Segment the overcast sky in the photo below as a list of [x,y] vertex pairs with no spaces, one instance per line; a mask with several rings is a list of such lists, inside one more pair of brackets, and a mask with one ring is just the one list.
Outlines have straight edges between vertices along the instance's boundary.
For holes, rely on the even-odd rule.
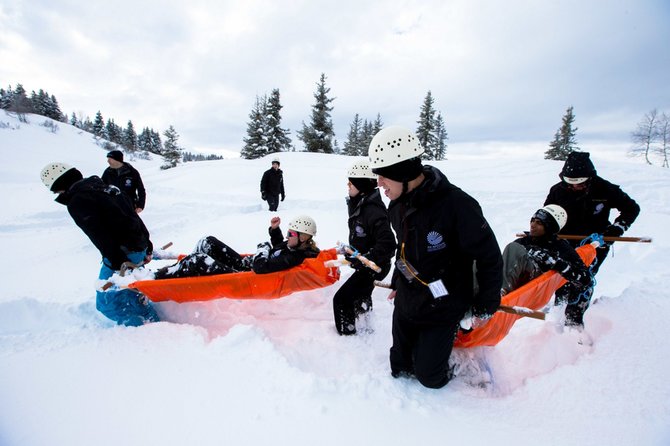
[[372,121],[379,112],[384,123],[416,127],[420,107],[428,90],[432,91],[436,107],[444,116],[450,142],[551,140],[568,106],[574,106],[578,142],[600,139],[626,141],[644,114],[654,108],[670,113],[670,0],[446,0],[412,1],[319,0],[162,1],[0,0],[0,87],[22,83],[28,92],[42,88],[56,96],[64,113],[76,112],[93,118],[98,110],[124,128],[130,118],[138,131],[145,126],[161,132],[174,124],[185,150],[211,152],[218,149],[240,150],[255,97],[280,89],[284,129],[289,128],[295,146],[303,149],[295,134],[309,118],[320,73],[326,73],[334,108],[332,117],[341,148],[355,113]]

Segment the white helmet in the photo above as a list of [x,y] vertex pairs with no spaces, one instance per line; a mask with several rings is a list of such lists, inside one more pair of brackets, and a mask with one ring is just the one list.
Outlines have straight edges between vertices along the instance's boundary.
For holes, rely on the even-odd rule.
[[420,144],[418,139],[414,133],[406,128],[398,126],[390,126],[381,130],[375,135],[370,144],[368,153],[370,161],[370,166],[374,169],[389,166],[420,156],[424,151]]
[[280,161],[278,157],[274,157],[271,162],[272,164],[277,163],[279,165],[280,165]]
[[564,227],[567,222],[568,217],[567,213],[563,207],[554,204],[550,204],[545,206],[541,209],[553,217],[558,226],[558,232]]
[[347,172],[347,178],[362,178],[377,179],[377,175],[373,173],[367,160],[361,160],[353,163],[349,168]]
[[308,234],[315,237],[317,229],[315,221],[311,217],[304,215],[293,218],[288,225],[288,229],[296,231],[300,233]]
[[51,190],[51,188],[56,180],[62,175],[74,167],[64,163],[53,162],[46,165],[42,170],[40,175],[42,181],[47,188]]

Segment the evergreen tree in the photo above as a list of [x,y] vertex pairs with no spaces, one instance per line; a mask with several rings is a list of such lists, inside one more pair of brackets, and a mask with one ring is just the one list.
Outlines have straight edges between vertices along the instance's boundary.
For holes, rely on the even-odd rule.
[[93,134],[97,137],[103,137],[104,135],[105,127],[105,123],[102,115],[100,111],[98,111],[95,117],[95,118],[92,129],[93,130]]
[[73,111],[70,120],[70,124],[75,127],[81,127],[78,122],[76,114]]
[[160,134],[152,129],[150,129],[151,139],[151,147],[150,152],[152,153],[159,154],[159,155],[163,153],[163,145],[161,139]]
[[182,148],[178,144],[179,135],[171,124],[169,128],[162,134],[166,137],[164,144],[163,157],[165,162],[160,168],[164,170],[175,167],[180,161],[182,157]]
[[122,145],[122,129],[116,124],[115,124],[114,120],[110,118],[105,125],[104,136],[108,141],[121,145]]
[[420,116],[417,122],[418,126],[416,134],[420,144],[425,150],[422,156],[423,159],[430,160],[435,159],[437,140],[435,132],[435,115],[436,111],[434,107],[434,100],[431,91],[428,91],[420,110]]
[[140,133],[137,138],[137,149],[141,151],[151,152],[151,134],[149,128],[145,127]]
[[57,121],[66,122],[66,116],[62,112],[60,108],[57,100],[55,96],[51,94],[50,98],[48,95],[47,106],[47,116]]
[[7,110],[11,112],[16,113],[18,117],[21,122],[27,122],[25,114],[33,112],[30,99],[28,99],[27,94],[22,84],[17,84],[17,85],[12,94],[10,104]]
[[267,130],[266,119],[267,101],[265,96],[262,98],[256,96],[255,104],[249,115],[250,120],[247,126],[247,136],[243,140],[245,144],[241,151],[241,157],[245,159],[256,159],[264,156],[268,153],[267,140]]
[[575,136],[578,129],[576,126],[573,130],[573,125],[575,117],[573,113],[573,107],[571,106],[566,110],[566,114],[562,117],[562,126],[557,131],[554,136],[554,140],[549,143],[549,148],[545,153],[545,159],[554,160],[566,160],[568,155],[574,151],[578,151],[579,149],[576,142]]
[[327,88],[325,82],[327,77],[322,73],[314,95],[316,102],[312,109],[310,126],[306,126],[304,122],[302,130],[298,132],[298,137],[305,145],[306,150],[310,152],[327,153],[334,153],[333,142],[335,135],[330,113],[334,109],[329,104],[335,99],[327,97],[331,88]]
[[122,144],[125,148],[131,152],[137,151],[138,140],[137,142],[137,135],[135,131],[131,120],[129,120],[125,129],[122,134]]
[[435,120],[435,134],[436,138],[435,159],[438,160],[444,160],[446,157],[446,150],[447,146],[446,141],[448,137],[442,114],[439,112]]
[[360,154],[359,151],[361,140],[362,125],[358,113],[356,113],[353,121],[350,125],[350,129],[348,134],[347,139],[344,145],[342,154],[350,156],[356,156]]
[[267,108],[265,116],[266,120],[267,136],[266,145],[269,153],[275,153],[289,150],[291,145],[291,140],[288,136],[290,131],[281,127],[281,116],[280,112],[283,107],[280,103],[280,94],[279,89],[274,89],[267,101]]
[[5,89],[0,88],[0,109],[2,109],[7,110],[10,106],[11,104],[12,90],[10,85],[7,91],[3,90]]

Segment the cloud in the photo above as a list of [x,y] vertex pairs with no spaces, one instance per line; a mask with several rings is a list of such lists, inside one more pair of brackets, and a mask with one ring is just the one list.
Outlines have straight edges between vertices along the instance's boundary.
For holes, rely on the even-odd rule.
[[[359,2],[267,1],[188,2],[134,2],[122,0],[106,5],[74,0],[55,3],[43,1],[0,4],[0,61],[0,78],[7,84],[23,83],[28,90],[42,88],[57,96],[65,112],[81,111],[92,117],[98,109],[120,124],[132,119],[136,127],[150,127],[161,131],[173,124],[181,136],[181,144],[191,150],[240,149],[254,98],[280,88],[284,123],[294,135],[308,119],[319,74],[326,73],[334,102],[333,118],[338,139],[342,142],[355,113],[370,120],[380,113],[384,122],[414,126],[425,94],[430,89],[445,120],[451,141],[504,140],[551,140],[567,107],[574,105],[579,130],[593,137],[625,138],[648,109],[670,109],[670,89],[666,80],[670,59],[668,50],[670,7],[658,0],[615,0],[538,2],[525,0],[500,1],[480,0]],[[604,117],[616,117],[616,127],[603,122]]]

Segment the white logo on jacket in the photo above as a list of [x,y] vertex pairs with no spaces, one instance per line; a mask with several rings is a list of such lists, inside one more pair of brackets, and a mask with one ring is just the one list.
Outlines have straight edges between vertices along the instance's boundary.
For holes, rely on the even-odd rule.
[[427,240],[428,244],[427,251],[429,252],[433,252],[444,249],[447,246],[442,235],[435,231],[432,231],[427,234]]

